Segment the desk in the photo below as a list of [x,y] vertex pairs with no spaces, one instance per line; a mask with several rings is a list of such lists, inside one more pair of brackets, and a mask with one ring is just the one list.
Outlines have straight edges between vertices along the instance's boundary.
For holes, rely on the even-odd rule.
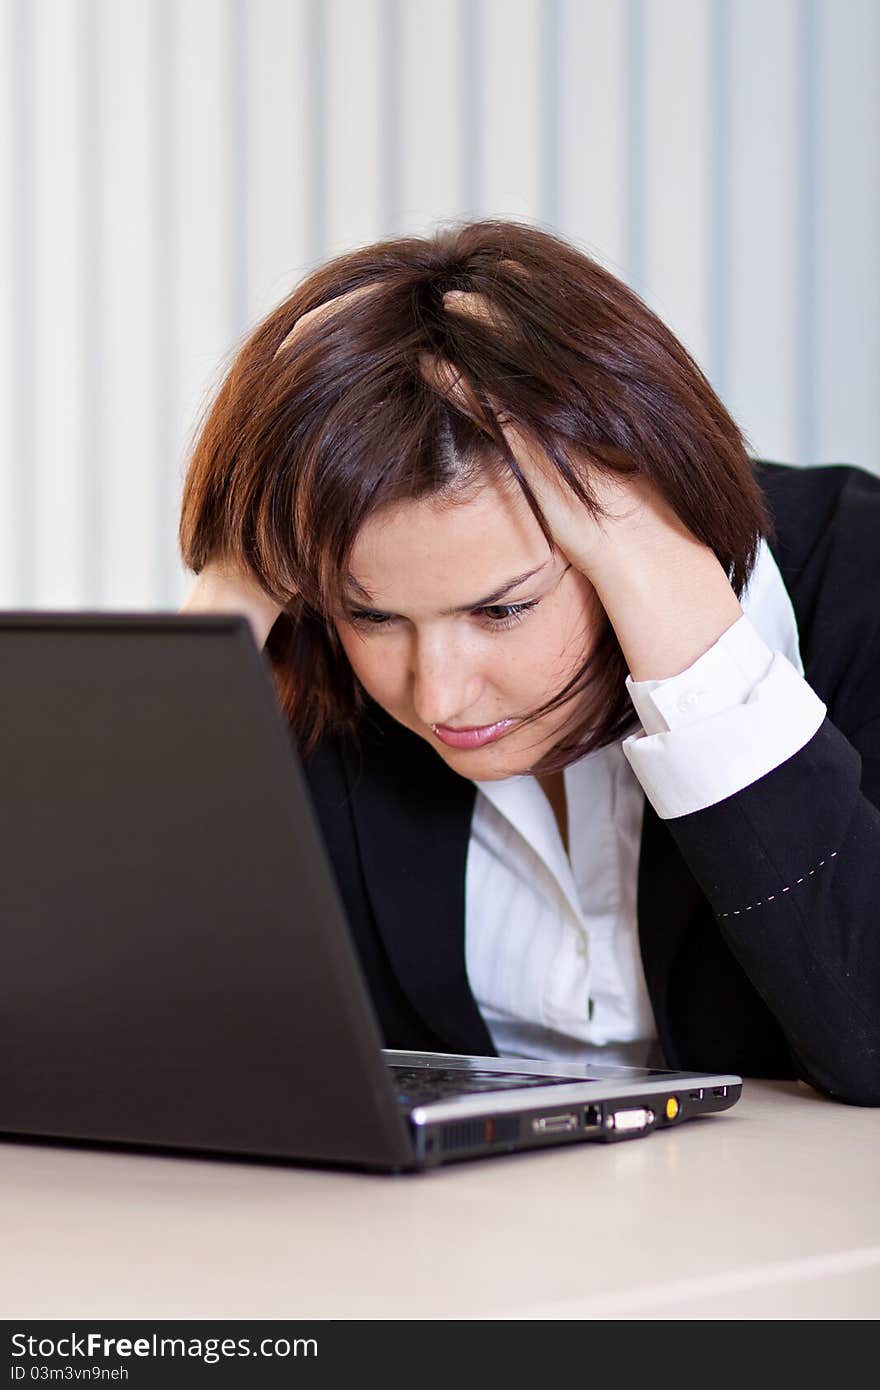
[[5,1318],[601,1318],[876,1318],[880,1312],[880,1111],[836,1105],[799,1084],[751,1082],[735,1109],[638,1140],[608,1145],[594,1144],[488,1159],[401,1177],[12,1143],[0,1143],[0,1219],[5,1255],[0,1301]]

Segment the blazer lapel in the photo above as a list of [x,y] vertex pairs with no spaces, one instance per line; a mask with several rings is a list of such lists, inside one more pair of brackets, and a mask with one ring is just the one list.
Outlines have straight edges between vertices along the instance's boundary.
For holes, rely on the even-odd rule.
[[371,700],[360,722],[357,740],[342,747],[367,890],[379,931],[398,982],[423,1020],[453,1050],[481,1055],[494,1054],[494,1047],[467,982],[465,962],[465,871],[475,791],[473,783],[453,772],[427,743],[389,717]]

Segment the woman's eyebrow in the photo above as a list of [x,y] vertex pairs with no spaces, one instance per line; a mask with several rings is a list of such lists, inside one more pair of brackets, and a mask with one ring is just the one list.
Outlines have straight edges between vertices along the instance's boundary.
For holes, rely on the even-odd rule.
[[[515,587],[538,574],[545,569],[550,562],[549,559],[537,567],[511,578],[490,594],[476,601],[446,610],[440,616],[449,616],[469,612],[476,608],[490,606],[500,601]],[[367,603],[374,603],[373,598],[364,587],[350,574],[347,578],[347,585],[355,591]]]

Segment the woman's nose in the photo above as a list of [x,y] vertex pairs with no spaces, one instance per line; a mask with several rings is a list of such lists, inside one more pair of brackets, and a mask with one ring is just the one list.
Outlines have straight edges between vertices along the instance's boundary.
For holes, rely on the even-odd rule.
[[479,700],[482,688],[482,680],[472,657],[458,644],[435,637],[428,640],[417,640],[413,662],[413,702],[415,713],[425,725],[466,723],[470,715],[479,716]]

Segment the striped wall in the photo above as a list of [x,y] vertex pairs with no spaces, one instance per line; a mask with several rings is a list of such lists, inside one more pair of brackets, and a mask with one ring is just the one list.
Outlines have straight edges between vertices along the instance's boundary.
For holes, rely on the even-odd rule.
[[186,450],[209,393],[245,330],[318,262],[333,253],[386,234],[426,230],[437,219],[487,214],[525,218],[557,229],[631,283],[675,329],[700,361],[760,454],[793,461],[848,460],[880,472],[880,4],[875,0],[0,0],[0,607],[174,608],[188,586],[176,553],[177,510]]

